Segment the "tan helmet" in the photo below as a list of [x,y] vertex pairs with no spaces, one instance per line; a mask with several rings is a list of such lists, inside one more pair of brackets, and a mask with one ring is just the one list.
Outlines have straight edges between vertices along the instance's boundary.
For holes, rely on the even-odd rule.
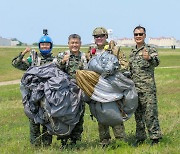
[[95,36],[95,35],[99,35],[104,34],[108,37],[108,33],[106,29],[103,27],[98,27],[96,28],[95,28],[92,35]]

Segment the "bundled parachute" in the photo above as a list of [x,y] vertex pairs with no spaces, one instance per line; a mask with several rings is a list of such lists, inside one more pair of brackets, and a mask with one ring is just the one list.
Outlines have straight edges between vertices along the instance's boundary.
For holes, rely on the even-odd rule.
[[91,100],[89,103],[90,110],[93,116],[101,123],[105,125],[109,125],[114,126],[130,118],[136,109],[138,104],[138,97],[133,81],[128,78],[118,71],[117,66],[118,59],[113,55],[107,52],[103,52],[103,53],[99,55],[94,57],[89,61],[88,66],[89,70],[78,70],[76,73],[76,79],[79,86]]
[[26,115],[31,119],[35,120],[35,123],[39,123],[46,126],[50,134],[55,134],[60,136],[64,136],[69,135],[75,126],[79,121],[80,116],[82,112],[81,91],[79,87],[70,79],[68,75],[57,68],[55,64],[46,64],[46,65],[34,67],[30,67],[27,71],[23,76],[21,80],[21,91],[23,99],[24,110]]

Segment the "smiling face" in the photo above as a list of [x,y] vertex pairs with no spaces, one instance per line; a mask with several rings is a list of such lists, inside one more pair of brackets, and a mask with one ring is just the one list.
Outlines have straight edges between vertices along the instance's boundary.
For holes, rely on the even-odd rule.
[[138,28],[140,29],[135,29],[134,32],[134,39],[138,47],[142,46],[144,43],[144,41],[146,37],[146,35],[143,28]]
[[100,34],[102,35],[94,35],[95,44],[99,47],[101,47],[105,45],[107,37],[105,34]]
[[77,54],[78,54],[81,46],[81,40],[78,38],[70,38],[69,42],[68,43],[69,49],[72,53]]
[[43,43],[40,43],[40,49],[43,50],[49,50],[51,46],[51,44],[49,42],[45,43],[47,42]]

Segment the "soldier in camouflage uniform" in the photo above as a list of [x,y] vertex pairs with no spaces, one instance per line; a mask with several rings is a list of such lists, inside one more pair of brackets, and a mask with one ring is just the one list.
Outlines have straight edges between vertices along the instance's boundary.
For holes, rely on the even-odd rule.
[[[81,43],[81,37],[77,34],[71,34],[68,38],[68,42],[69,50],[59,53],[56,59],[54,59],[54,61],[59,68],[63,71],[70,75],[71,78],[76,82],[74,79],[75,79],[76,70],[81,70],[86,68],[87,66],[87,61],[84,53],[80,51]],[[61,139],[62,148],[63,147],[67,145],[68,138],[69,140],[70,138],[70,144],[76,144],[76,142],[81,140],[81,135],[83,131],[83,126],[84,118],[83,120],[85,109],[85,105],[83,101],[81,100],[83,111],[83,113],[81,114],[79,122],[76,125],[72,132],[69,136],[63,137],[60,136],[56,139]]]
[[[16,68],[20,69],[21,70],[26,70],[30,67],[33,66],[37,66],[52,62],[54,57],[53,57],[51,52],[53,44],[53,43],[50,37],[48,36],[47,31],[48,30],[44,30],[44,36],[42,37],[41,38],[39,42],[39,48],[40,52],[39,54],[30,48],[28,47],[16,57],[12,60],[12,65]],[[42,126],[42,133],[40,129],[40,124],[35,123],[34,120],[30,119],[29,118],[30,126],[30,141],[32,145],[39,146],[41,145],[41,141],[42,139],[43,146],[47,146],[51,144],[52,142],[52,135],[48,134],[47,132],[47,128],[44,126]],[[24,56],[30,52],[31,52],[30,56],[26,59],[24,59]]]
[[[86,56],[90,58],[98,54],[104,52],[102,51],[106,50],[110,52],[116,56],[119,60],[120,66],[121,64],[122,71],[126,69],[128,69],[128,63],[126,59],[124,54],[123,53],[120,49],[119,47],[115,47],[114,45],[108,43],[106,39],[108,38],[108,33],[106,29],[102,27],[99,27],[95,28],[92,35],[93,35],[95,41],[96,47],[96,53],[93,53],[93,54],[89,52]],[[99,136],[100,140],[100,144],[103,146],[105,146],[109,144],[111,138],[109,130],[109,126],[98,123]],[[113,132],[116,139],[124,140],[125,136],[125,131],[124,124],[122,123],[120,124],[112,127]]]
[[136,89],[138,93],[139,98],[138,107],[135,113],[136,127],[136,143],[137,145],[143,143],[146,138],[145,125],[146,125],[149,135],[150,139],[152,140],[152,144],[154,144],[158,143],[160,138],[161,138],[161,132],[158,117],[157,99],[156,94],[156,88],[154,76],[154,68],[159,65],[160,60],[159,59],[157,51],[155,48],[148,45],[144,42],[146,35],[146,31],[144,27],[138,26],[134,29],[134,39],[136,43],[136,46],[132,51],[130,55],[129,61],[130,65],[130,69],[132,76],[132,80],[134,81]]

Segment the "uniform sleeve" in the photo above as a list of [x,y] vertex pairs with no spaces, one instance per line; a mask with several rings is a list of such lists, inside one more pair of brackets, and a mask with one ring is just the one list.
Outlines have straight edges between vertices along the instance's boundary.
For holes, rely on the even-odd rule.
[[117,51],[117,57],[119,61],[121,67],[120,68],[121,71],[125,71],[129,70],[129,63],[124,53],[120,48],[121,47],[117,47],[116,51],[117,49],[116,53]]
[[15,57],[12,61],[12,65],[16,68],[22,70],[27,70],[30,66],[30,65],[27,60],[23,60],[24,55],[22,55],[22,51],[19,55],[20,56]]
[[132,66],[133,56],[132,52],[133,54],[133,50],[132,48],[130,55],[129,54],[129,59],[128,66],[130,74],[130,78],[132,78]]
[[155,68],[156,67],[159,65],[160,61],[158,54],[157,49],[153,47],[151,47],[149,52],[150,58],[149,62],[151,66],[152,64]]

